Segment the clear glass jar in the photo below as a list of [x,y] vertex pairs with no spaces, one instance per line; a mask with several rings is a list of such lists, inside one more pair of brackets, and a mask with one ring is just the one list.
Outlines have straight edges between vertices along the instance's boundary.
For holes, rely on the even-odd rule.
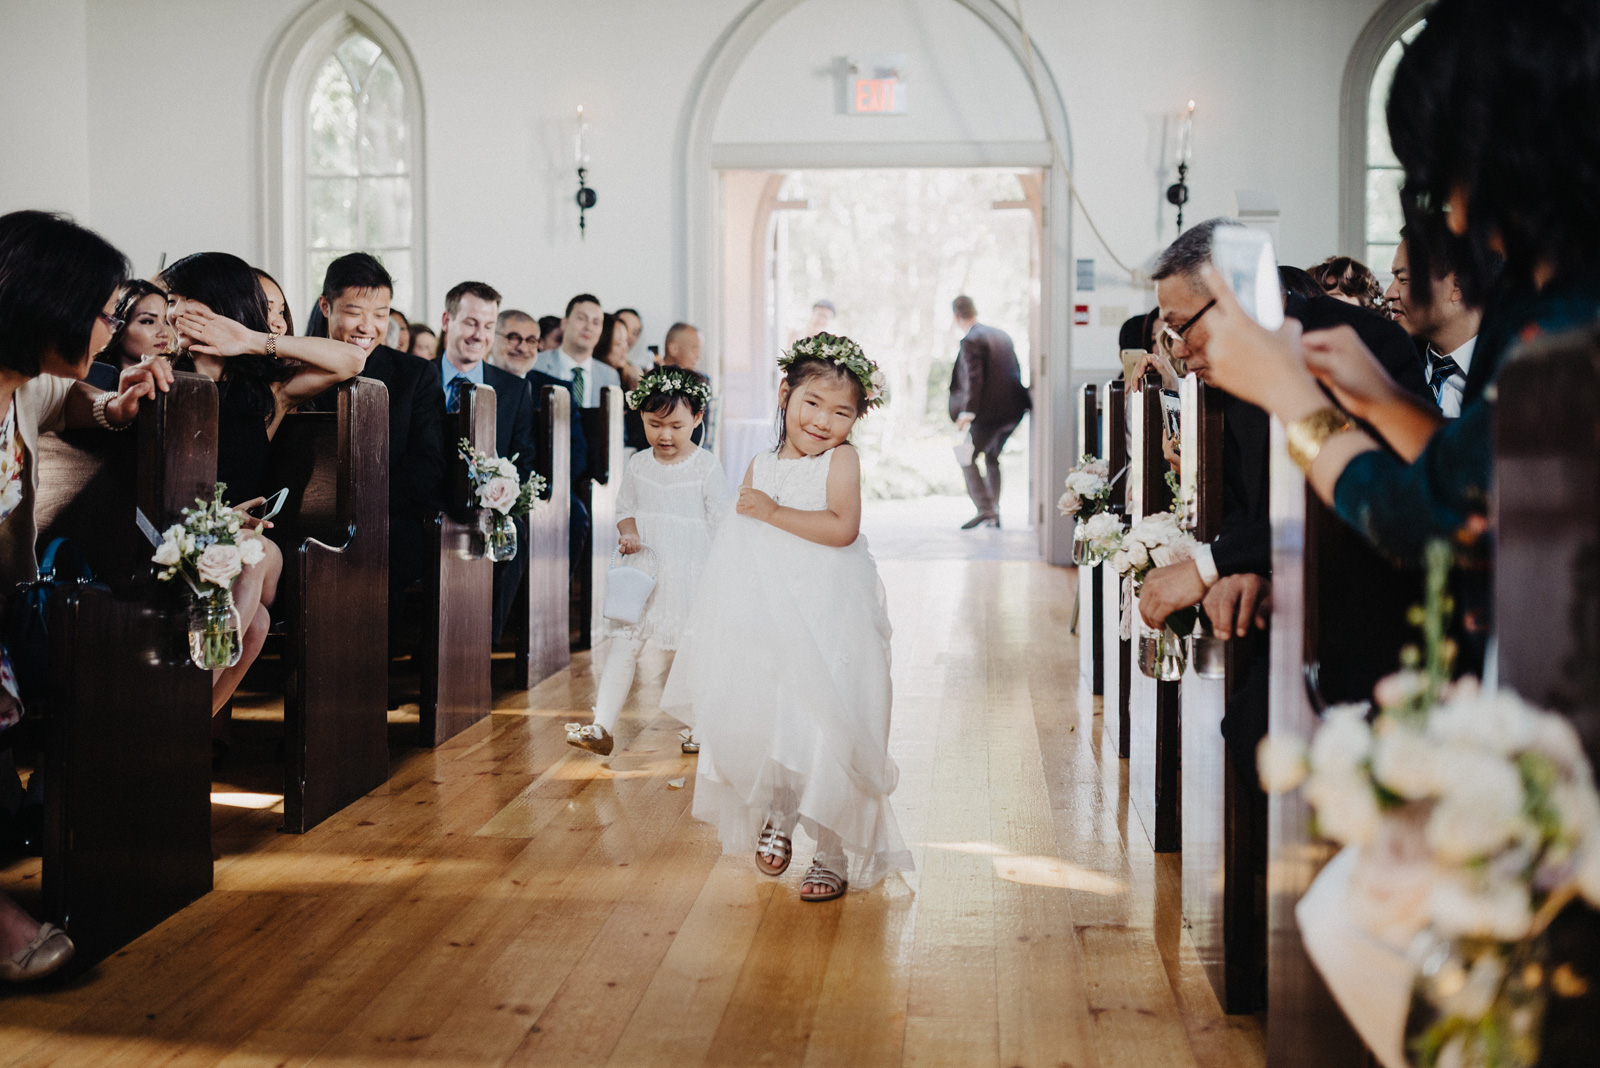
[[1138,625],[1138,663],[1141,674],[1167,683],[1181,680],[1187,665],[1187,641],[1169,627],[1164,627],[1158,631],[1147,626],[1141,619]]
[[485,543],[485,556],[496,562],[504,562],[514,558],[518,550],[518,533],[512,516],[490,510],[485,513],[484,533]]
[[194,597],[189,604],[189,640],[191,659],[195,666],[204,670],[214,670],[235,666],[242,655],[242,622],[230,591],[218,590],[207,595]]

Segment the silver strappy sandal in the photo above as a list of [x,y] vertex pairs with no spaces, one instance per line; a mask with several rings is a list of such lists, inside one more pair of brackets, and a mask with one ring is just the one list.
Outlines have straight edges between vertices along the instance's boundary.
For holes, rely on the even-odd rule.
[[848,886],[847,880],[834,871],[814,861],[802,881],[802,888],[806,885],[819,885],[827,888],[823,893],[814,892],[808,893],[803,890],[800,894],[801,900],[807,902],[823,902],[837,899],[846,893]]
[[770,876],[778,876],[787,870],[792,858],[792,845],[790,837],[767,824],[761,833],[755,853],[756,864],[759,870]]

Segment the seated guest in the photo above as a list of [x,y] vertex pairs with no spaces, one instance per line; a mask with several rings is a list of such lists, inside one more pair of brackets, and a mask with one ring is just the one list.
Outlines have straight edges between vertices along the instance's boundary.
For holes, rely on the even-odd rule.
[[112,318],[120,324],[112,335],[110,342],[96,357],[89,370],[88,381],[100,389],[115,389],[122,370],[138,364],[147,356],[165,354],[171,350],[173,334],[167,320],[166,294],[156,286],[141,279],[129,279],[118,290]]
[[[175,369],[202,373],[219,384],[217,481],[226,484],[224,498],[242,511],[262,503],[269,444],[285,415],[320,392],[361,372],[366,356],[358,346],[323,338],[280,336],[269,327],[267,301],[256,271],[238,257],[217,251],[186,256],[161,272],[180,355],[172,361]],[[220,712],[263,646],[270,624],[268,610],[274,601],[282,558],[269,540],[264,560],[246,567],[235,583],[232,597],[246,626],[239,663],[213,673],[213,714]]]
[[1285,293],[1297,295],[1308,300],[1328,296],[1320,283],[1305,270],[1288,265],[1281,265],[1278,269],[1280,283]]
[[255,272],[261,285],[268,309],[268,321],[269,329],[280,336],[291,336],[295,333],[292,315],[281,287],[271,275],[259,268],[255,268]]
[[560,317],[552,315],[546,315],[539,319],[540,340],[537,347],[539,352],[550,351],[560,346],[562,342],[562,321]]
[[1483,316],[1482,308],[1466,302],[1453,270],[1445,263],[1435,259],[1430,286],[1431,299],[1424,303],[1411,286],[1407,231],[1403,229],[1392,263],[1393,280],[1385,294],[1393,319],[1424,347],[1429,382],[1436,403],[1446,419],[1460,416],[1462,398]]
[[[445,442],[444,405],[436,385],[437,368],[428,361],[377,342],[386,333],[393,278],[376,258],[366,253],[350,253],[335,260],[328,266],[314,316],[324,319],[328,333],[335,340],[350,342],[368,353],[362,376],[385,383],[388,394],[389,500],[389,624],[392,643],[408,586],[422,579],[425,567],[425,526],[442,510],[447,455],[453,454],[453,444]],[[413,342],[428,328],[418,323],[413,329]],[[332,398],[319,398],[318,405],[325,408]]]
[[1310,268],[1307,272],[1328,297],[1372,310],[1383,310],[1383,291],[1373,271],[1365,265],[1347,256],[1334,256]]
[[[537,467],[537,442],[534,431],[534,402],[531,387],[519,376],[488,363],[495,340],[501,294],[485,283],[468,281],[456,285],[446,294],[446,307],[441,327],[444,343],[439,365],[439,383],[448,411],[458,411],[463,383],[493,387],[496,400],[496,454],[514,459],[520,480],[526,480]],[[493,640],[498,641],[508,612],[527,565],[527,531],[525,521],[520,519],[517,557],[495,565],[495,592],[493,608]]]
[[410,327],[407,318],[399,311],[391,308],[389,323],[384,344],[400,352],[408,352],[410,348]]
[[[678,321],[669,328],[664,343],[665,353],[660,366],[670,366],[698,372],[701,350],[700,333],[693,325]],[[630,408],[624,413],[624,439],[627,447],[641,450],[650,446],[645,436],[642,414]],[[701,420],[693,429],[692,440],[695,445],[703,445],[713,418],[709,405]]]
[[604,318],[602,329],[593,354],[595,359],[609,366],[617,372],[623,388],[626,392],[635,388],[641,376],[641,370],[629,362],[626,356],[628,332],[626,323],[614,315],[607,313]]
[[[1463,568],[1455,577],[1462,621],[1471,640],[1481,643],[1489,629],[1490,498],[1493,472],[1494,380],[1507,355],[1526,340],[1592,323],[1600,316],[1600,216],[1594,211],[1593,184],[1600,179],[1600,143],[1585,126],[1548,121],[1577,107],[1600,107],[1600,69],[1589,59],[1600,50],[1600,6],[1576,2],[1506,5],[1483,0],[1441,0],[1399,61],[1387,107],[1389,134],[1406,177],[1400,196],[1406,219],[1409,297],[1426,306],[1434,300],[1434,263],[1450,265],[1466,302],[1485,301],[1482,325],[1456,420],[1432,416],[1432,433],[1416,434],[1416,414],[1355,333],[1344,328],[1303,336],[1267,333],[1250,319],[1213,270],[1204,279],[1216,303],[1212,318],[1211,375],[1221,386],[1275,414],[1301,443],[1294,455],[1317,494],[1388,557],[1418,565],[1430,540],[1451,543]],[[1330,406],[1321,385],[1328,385],[1344,409],[1372,429],[1360,428]],[[1503,276],[1490,297],[1489,286],[1503,257]]]
[[634,308],[622,308],[615,313],[616,317],[625,324],[627,331],[627,346],[624,357],[639,370],[641,374],[653,368],[657,362],[649,349],[638,345],[642,335],[642,318]]
[[575,404],[581,409],[598,408],[601,389],[607,386],[621,386],[621,380],[615,369],[593,357],[607,318],[596,296],[581,293],[570,300],[560,328],[562,337],[559,347],[540,353],[535,362],[535,369],[571,384]]
[[488,359],[491,365],[521,377],[526,377],[533,368],[538,354],[539,333],[537,324],[528,313],[515,309],[506,309],[500,312],[497,320],[494,347]]
[[404,351],[428,361],[434,361],[437,357],[437,336],[431,328],[420,322],[409,327],[410,347]]
[[[133,425],[141,399],[165,388],[172,376],[166,361],[152,354],[120,373],[120,393],[105,393],[83,381],[95,357],[123,327],[117,316],[118,305],[131,298],[118,288],[128,274],[125,257],[100,237],[61,216],[35,211],[19,211],[0,216],[0,448],[7,460],[0,468],[12,488],[0,494],[0,591],[37,579],[36,530],[33,510],[38,486],[38,435],[66,427],[123,429]],[[74,945],[61,928],[34,920],[8,896],[0,892],[0,982],[28,982],[55,972],[72,957]],[[0,733],[15,725],[26,711],[9,688],[0,689]],[[19,792],[9,757],[4,763],[14,794]],[[146,294],[132,298],[136,307]]]

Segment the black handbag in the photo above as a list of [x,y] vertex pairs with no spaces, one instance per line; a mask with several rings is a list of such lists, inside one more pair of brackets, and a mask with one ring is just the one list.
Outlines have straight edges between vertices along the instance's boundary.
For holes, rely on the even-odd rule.
[[35,716],[43,711],[48,685],[49,619],[51,601],[70,588],[93,582],[94,574],[79,550],[68,539],[58,537],[50,542],[41,560],[37,580],[17,586],[8,611],[4,629],[4,643],[12,663],[25,713]]

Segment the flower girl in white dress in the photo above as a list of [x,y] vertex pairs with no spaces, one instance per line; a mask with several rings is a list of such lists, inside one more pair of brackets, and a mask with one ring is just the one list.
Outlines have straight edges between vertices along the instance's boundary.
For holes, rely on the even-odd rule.
[[[617,499],[619,551],[629,557],[647,547],[655,554],[656,582],[637,625],[605,621],[611,640],[599,681],[592,724],[567,724],[567,743],[606,756],[613,751],[615,726],[634,679],[638,656],[647,642],[663,650],[675,650],[717,523],[728,514],[732,496],[722,467],[714,455],[692,443],[693,431],[701,424],[711,395],[705,377],[682,368],[664,367],[647,374],[627,397],[628,406],[640,412],[650,449],[637,452],[626,462]],[[691,734],[683,744],[684,752],[698,751]]]
[[890,631],[883,588],[859,528],[861,512],[860,461],[847,438],[857,420],[884,399],[881,373],[852,340],[821,334],[798,342],[782,361],[780,448],[757,455],[746,474],[735,511],[717,531],[690,620],[663,695],[661,707],[692,727],[701,744],[693,814],[718,826],[725,852],[754,851],[758,869],[775,877],[788,867],[797,822],[818,842],[814,860],[800,887],[803,901],[826,901],[912,866],[889,803],[899,772],[887,753],[891,706]]

